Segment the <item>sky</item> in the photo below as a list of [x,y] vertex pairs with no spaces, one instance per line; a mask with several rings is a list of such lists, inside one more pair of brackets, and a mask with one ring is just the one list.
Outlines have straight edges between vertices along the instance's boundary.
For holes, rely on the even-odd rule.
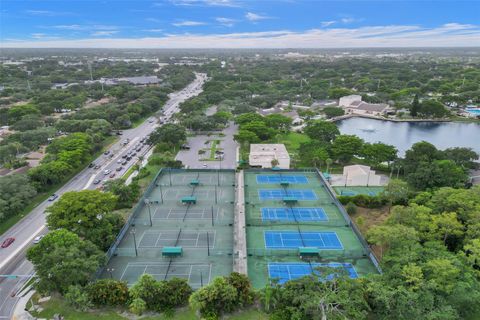
[[361,1],[333,0],[329,1],[315,0],[159,0],[155,1],[141,0],[132,1],[126,0],[106,1],[94,0],[38,0],[34,1],[12,0],[0,0],[0,47],[122,48],[337,48],[360,47],[443,47],[480,46],[480,0],[468,1],[407,1],[391,0]]

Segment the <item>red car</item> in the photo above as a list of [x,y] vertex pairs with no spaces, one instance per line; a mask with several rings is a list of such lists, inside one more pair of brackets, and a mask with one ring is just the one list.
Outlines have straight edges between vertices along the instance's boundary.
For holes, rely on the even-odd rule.
[[1,248],[6,248],[12,244],[15,240],[15,238],[9,238],[5,239],[1,246]]

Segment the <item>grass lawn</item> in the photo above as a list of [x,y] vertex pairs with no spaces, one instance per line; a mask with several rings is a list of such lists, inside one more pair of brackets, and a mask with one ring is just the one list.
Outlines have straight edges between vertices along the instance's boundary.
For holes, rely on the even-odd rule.
[[0,236],[7,231],[32,210],[38,205],[47,199],[50,195],[54,193],[59,189],[66,183],[86,167],[90,162],[98,157],[114,143],[118,140],[118,136],[110,136],[104,140],[102,149],[92,155],[91,159],[85,163],[74,172],[65,178],[61,183],[51,186],[43,192],[39,193],[34,197],[32,199],[29,205],[23,209],[20,213],[5,220],[0,223]]
[[[94,311],[84,312],[76,311],[66,304],[66,303],[63,299],[53,296],[51,300],[41,305],[44,310],[37,313],[33,313],[31,314],[39,318],[47,318],[51,319],[56,314],[60,314],[69,320],[122,320],[132,318],[127,314],[122,314],[121,310],[107,309],[103,309]],[[147,315],[142,317],[141,319],[150,320],[164,320],[168,319],[177,320],[192,320],[199,319],[191,309],[187,308],[184,308],[177,311],[172,317],[168,317],[162,314],[158,315]],[[269,319],[267,315],[259,311],[251,309],[223,317],[222,319],[237,320],[264,320]]]

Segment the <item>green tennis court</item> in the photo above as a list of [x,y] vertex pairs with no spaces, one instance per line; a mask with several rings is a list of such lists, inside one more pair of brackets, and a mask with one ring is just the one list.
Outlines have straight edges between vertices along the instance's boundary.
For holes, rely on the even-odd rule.
[[382,192],[384,191],[384,187],[378,186],[369,186],[371,187],[363,186],[349,186],[345,187],[339,186],[332,187],[338,195],[345,196],[353,196],[361,194],[364,195],[374,196],[378,195]]

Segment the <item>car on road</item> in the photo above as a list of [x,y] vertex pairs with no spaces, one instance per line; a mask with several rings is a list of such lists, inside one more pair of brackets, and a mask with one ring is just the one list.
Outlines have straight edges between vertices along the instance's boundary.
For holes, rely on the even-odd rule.
[[33,244],[38,244],[45,235],[42,235],[35,237],[33,241]]
[[104,172],[104,175],[107,175],[111,173],[111,170],[109,169],[105,169],[107,170],[104,170],[103,174]]
[[[119,164],[123,162],[123,160],[122,159],[118,159],[116,162]],[[123,159],[123,156],[122,157]]]
[[95,164],[94,169],[99,169],[100,167],[100,165],[96,165]]
[[151,119],[147,122],[152,123],[155,121],[152,119]]
[[110,151],[108,150],[104,152],[104,155],[109,155],[110,153]]
[[124,160],[122,163],[122,165],[127,165],[128,161],[129,160]]
[[88,167],[91,168],[93,168],[95,165],[95,163],[90,163]]
[[49,200],[50,202],[55,200],[59,197],[58,196],[57,194],[53,194],[48,198],[48,202]]
[[93,184],[97,185],[98,184],[102,181],[99,179],[95,179],[93,182]]
[[203,167],[206,168],[207,168],[207,164],[203,164]]
[[124,159],[128,157],[127,156],[129,155],[125,154],[121,157]]
[[117,173],[111,173],[109,177],[112,178],[114,178],[116,174]]
[[16,239],[12,237],[8,237],[10,238],[5,239],[2,244],[1,247],[2,248],[6,248],[12,244],[15,240]]
[[124,168],[121,166],[119,167],[117,167],[116,170],[117,172],[122,170]]

